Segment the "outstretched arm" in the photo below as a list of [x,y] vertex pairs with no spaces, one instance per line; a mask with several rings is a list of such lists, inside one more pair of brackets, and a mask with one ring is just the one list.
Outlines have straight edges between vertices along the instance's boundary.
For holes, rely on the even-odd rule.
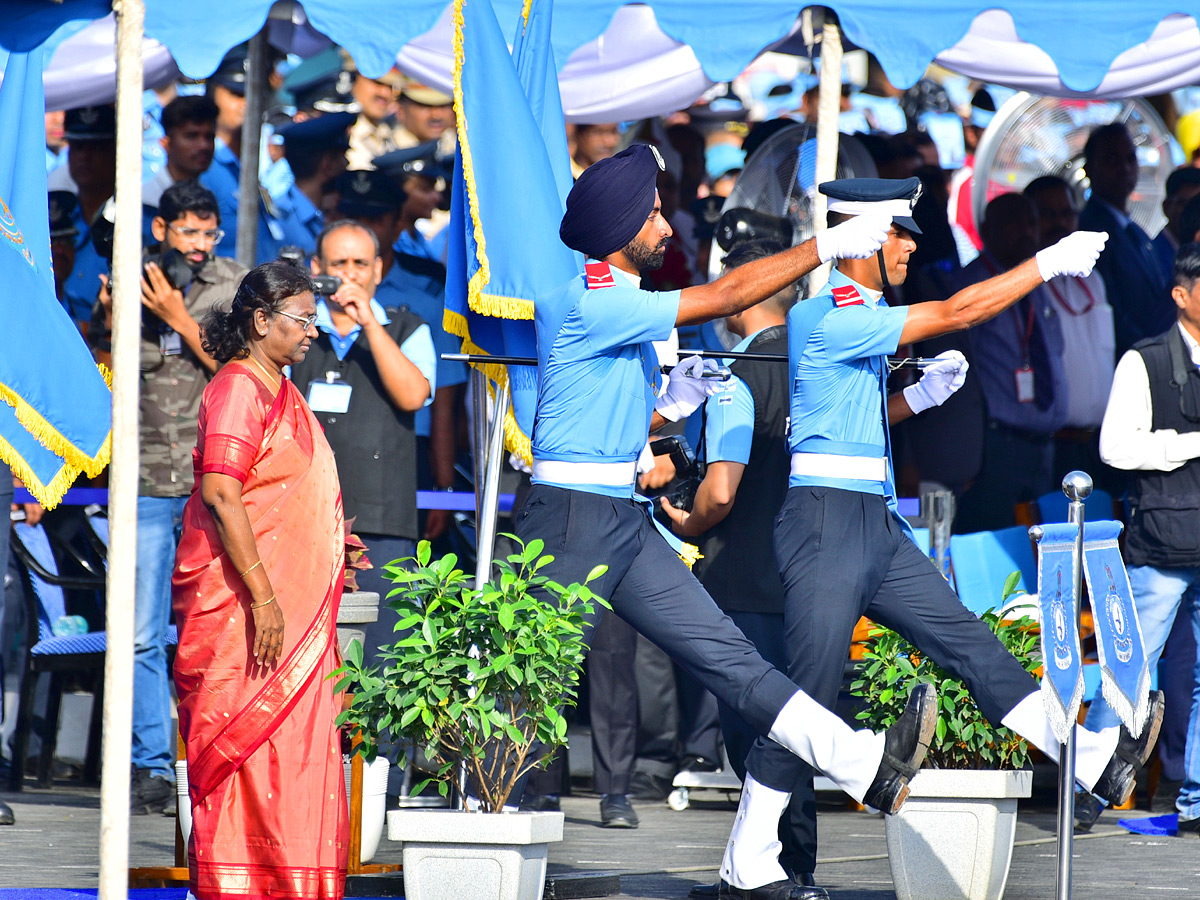
[[797,246],[777,254],[739,266],[710,284],[682,289],[676,326],[699,324],[736,313],[755,305],[792,284],[822,264],[832,259],[869,257],[884,243],[891,221],[885,216],[857,216]]
[[919,303],[910,306],[900,340],[900,344],[921,341],[977,325],[994,317],[1018,301],[1039,285],[1059,275],[1067,274],[1085,276],[1091,272],[1108,236],[1103,232],[1076,232],[1008,271],[963,289],[944,301]]

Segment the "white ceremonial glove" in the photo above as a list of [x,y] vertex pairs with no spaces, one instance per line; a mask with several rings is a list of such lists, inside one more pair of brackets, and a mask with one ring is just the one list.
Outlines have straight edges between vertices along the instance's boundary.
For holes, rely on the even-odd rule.
[[705,370],[714,371],[720,367],[715,359],[702,359],[698,356],[692,355],[682,360],[670,371],[666,388],[655,404],[655,410],[668,420],[677,422],[693,413],[708,397],[719,389],[720,383],[717,379],[705,379],[700,377]]
[[882,215],[859,215],[834,227],[826,229],[816,236],[816,249],[821,263],[826,263],[833,259],[862,259],[871,257],[886,241],[891,225],[891,217]]
[[933,358],[937,361],[925,368],[922,377],[917,383],[904,388],[903,393],[906,401],[914,414],[942,404],[964,384],[969,365],[963,354],[955,349],[941,353]]
[[1068,275],[1084,277],[1090,274],[1108,238],[1107,232],[1094,232],[1078,231],[1065,237],[1053,245],[1037,252],[1035,259],[1042,278],[1047,282],[1058,275]]
[[654,469],[655,467],[655,457],[650,443],[648,440],[640,453],[636,462],[636,474],[641,475]]

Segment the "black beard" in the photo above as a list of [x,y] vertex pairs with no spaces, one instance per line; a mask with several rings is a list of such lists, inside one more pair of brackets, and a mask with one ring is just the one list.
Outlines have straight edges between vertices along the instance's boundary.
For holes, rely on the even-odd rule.
[[626,257],[639,273],[660,269],[664,263],[666,248],[666,238],[661,242],[657,248],[652,248],[646,243],[635,238],[623,248],[623,252]]

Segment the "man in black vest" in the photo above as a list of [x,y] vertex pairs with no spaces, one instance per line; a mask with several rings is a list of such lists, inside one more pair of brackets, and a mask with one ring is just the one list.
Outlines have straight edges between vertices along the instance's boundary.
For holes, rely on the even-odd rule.
[[[1149,667],[1155,669],[1177,614],[1189,615],[1194,634],[1200,634],[1200,370],[1200,244],[1190,243],[1181,247],[1174,262],[1172,296],[1178,311],[1176,324],[1159,336],[1139,342],[1122,356],[1116,371],[1100,434],[1100,456],[1106,464],[1132,472],[1125,557]],[[1193,693],[1187,736],[1184,777],[1177,801],[1180,834],[1200,835],[1200,695]],[[1099,695],[1090,707],[1085,727],[1094,730],[1117,723],[1116,715]],[[1102,811],[1098,799],[1085,795],[1077,798],[1076,815],[1079,826],[1089,829]]]
[[[336,457],[346,519],[355,518],[354,530],[363,540],[374,568],[358,574],[358,587],[385,595],[390,587],[383,574],[384,564],[413,554],[418,533],[416,501],[416,442],[413,423],[414,412],[430,402],[435,386],[435,355],[428,325],[415,314],[396,308],[385,309],[373,297],[382,275],[376,234],[357,221],[343,220],[329,224],[319,235],[312,264],[314,274],[340,277],[342,284],[331,296],[317,298],[317,325],[320,333],[302,362],[293,366],[291,375],[323,427]],[[396,617],[381,613],[380,621],[368,627],[365,649],[370,657],[379,643],[389,640]]]
[[[768,662],[783,669],[788,661],[783,639],[784,593],[773,548],[774,520],[784,496],[790,460],[785,439],[789,397],[788,368],[785,364],[737,360],[730,367],[734,375],[689,421],[688,437],[707,467],[690,512],[671,506],[665,499],[660,502],[678,535],[698,539],[702,556],[692,570],[722,610],[728,614]],[[807,766],[793,788],[787,814],[780,820],[781,864],[804,891],[791,894],[808,900],[824,900],[829,895],[812,881],[816,863],[815,802],[812,769]],[[787,356],[786,314],[797,299],[794,285],[748,309],[725,319],[728,329],[742,338],[734,350]],[[758,735],[742,718],[723,704],[719,705],[722,732],[730,762],[740,777],[745,777],[745,758]],[[772,240],[752,240],[734,247],[723,260],[725,272],[783,251],[785,247]],[[688,896],[696,898],[717,897],[718,885],[696,885]]]

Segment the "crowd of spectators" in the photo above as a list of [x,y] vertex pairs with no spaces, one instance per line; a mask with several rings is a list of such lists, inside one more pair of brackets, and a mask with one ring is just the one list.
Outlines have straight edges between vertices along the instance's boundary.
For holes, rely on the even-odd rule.
[[[1093,276],[1054,279],[981,328],[901,350],[903,356],[929,356],[957,348],[971,361],[968,384],[943,406],[894,429],[894,467],[902,497],[947,489],[958,497],[958,532],[1013,526],[1018,505],[1053,491],[1067,470],[1082,467],[1116,499],[1126,490],[1126,474],[1102,459],[1100,434],[1118,355],[1176,322],[1172,268],[1177,249],[1200,237],[1200,169],[1181,165],[1163,184],[1165,229],[1150,236],[1131,217],[1141,162],[1134,136],[1119,122],[1092,130],[1077,166],[1048,172],[990,201],[980,222],[972,211],[976,150],[1004,94],[951,77],[898,92],[871,62],[864,88],[845,87],[838,120],[882,178],[919,176],[926,190],[914,213],[923,230],[904,288],[888,288],[888,303],[935,300],[1010,268],[1076,229],[1109,232],[1109,241]],[[276,59],[263,132],[255,264],[282,257],[336,281],[317,300],[318,342],[291,376],[324,427],[336,455],[345,508],[377,564],[408,555],[422,537],[444,548],[461,539],[447,510],[417,511],[416,491],[469,490],[470,451],[466,368],[440,358],[460,345],[443,327],[449,194],[455,145],[453,98],[394,70],[378,80],[359,73],[346,53],[333,50],[305,62]],[[193,488],[192,459],[200,394],[218,364],[203,351],[198,323],[211,308],[230,303],[245,269],[234,261],[246,83],[245,48],[237,48],[204,83],[177,83],[146,93],[145,113],[139,520],[132,808],[135,813],[174,813],[172,704],[166,654],[170,583],[183,505]],[[759,67],[682,111],[650,121],[567,125],[574,175],[633,140],[656,144],[666,165],[658,181],[663,213],[673,227],[662,268],[646,275],[647,287],[665,291],[705,282],[725,201],[771,135],[817,118],[815,77]],[[612,615],[597,632],[589,670],[595,780],[605,826],[637,827],[630,799],[662,800],[680,768],[711,772],[723,766],[716,703],[654,646]],[[56,292],[100,362],[110,362],[111,304],[107,279],[115,172],[115,115],[110,105],[46,113],[46,158]],[[710,325],[687,329],[659,349],[662,363],[674,364],[679,348],[730,348],[739,338]],[[14,583],[3,622],[0,662],[12,682],[23,611]],[[553,767],[536,775],[525,797],[530,806],[553,807],[568,780]],[[667,490],[676,473],[664,455],[640,476],[646,492]],[[1168,779],[1181,780],[1181,739],[1164,738]],[[1167,653],[1196,656],[1187,628],[1175,629]],[[518,466],[504,476],[519,495],[529,482]],[[380,567],[359,584],[386,593]],[[381,642],[392,628],[385,619],[368,637]],[[1175,706],[1190,702],[1190,689],[1179,689]],[[35,524],[40,509],[20,509]]]

